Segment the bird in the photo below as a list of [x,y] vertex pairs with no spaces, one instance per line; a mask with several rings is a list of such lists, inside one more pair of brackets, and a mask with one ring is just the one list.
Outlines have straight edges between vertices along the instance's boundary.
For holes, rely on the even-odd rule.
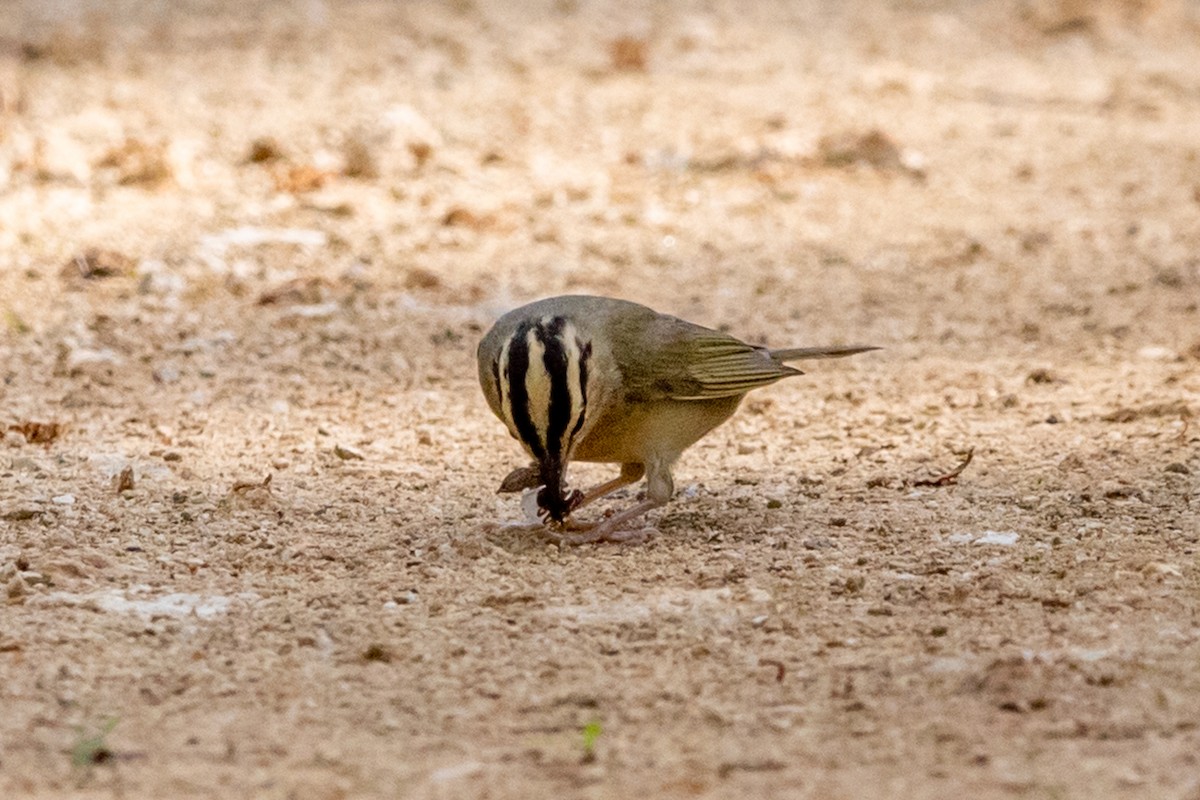
[[[561,546],[601,542],[633,542],[646,536],[628,525],[671,499],[674,492],[673,465],[687,448],[732,416],[747,392],[803,373],[786,362],[845,357],[880,348],[864,345],[768,349],[627,300],[591,295],[563,295],[535,301],[502,315],[484,336],[477,347],[479,381],[488,405],[533,461],[512,471],[501,481],[500,493],[537,489],[538,514],[549,537]],[[576,511],[645,477],[645,499],[593,524],[573,518]],[[584,491],[567,488],[567,465],[576,461],[620,464],[618,476]]]

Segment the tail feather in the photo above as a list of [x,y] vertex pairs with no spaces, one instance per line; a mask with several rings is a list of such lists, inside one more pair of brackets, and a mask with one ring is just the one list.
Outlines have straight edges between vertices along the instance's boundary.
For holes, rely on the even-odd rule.
[[840,358],[874,350],[882,349],[876,346],[851,345],[847,346],[815,347],[771,350],[770,354],[773,359],[782,362],[805,360]]

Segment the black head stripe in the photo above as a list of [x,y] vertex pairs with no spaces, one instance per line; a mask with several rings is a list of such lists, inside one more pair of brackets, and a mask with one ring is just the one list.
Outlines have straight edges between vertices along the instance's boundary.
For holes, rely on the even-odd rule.
[[530,322],[524,322],[517,329],[510,340],[508,359],[507,380],[512,418],[512,422],[522,440],[529,448],[535,458],[543,459],[546,455],[544,446],[530,412],[530,399],[527,392],[526,379],[530,365],[529,360],[528,334],[534,324]]
[[562,317],[557,317],[536,328],[538,338],[544,347],[543,365],[549,378],[549,405],[547,417],[548,421],[545,441],[547,451],[554,455],[562,455],[564,435],[573,416],[572,401],[569,385],[569,368],[568,357],[562,337],[562,332],[566,322]]
[[501,379],[500,370],[500,363],[498,359],[492,362],[491,367],[492,375],[495,387],[497,392],[499,405],[503,409],[505,391],[504,384]]
[[575,424],[570,434],[572,441],[577,435],[584,424],[587,402],[588,364],[592,350],[591,342],[584,343],[577,337],[576,344],[579,353],[578,372],[580,399],[580,407],[577,411],[578,416]]
[[501,406],[507,413],[511,428],[538,462],[538,478],[544,486],[538,496],[539,506],[554,520],[563,520],[573,508],[574,496],[565,489],[565,472],[574,439],[583,428],[587,398],[586,387],[591,346],[582,342],[576,335],[574,326],[564,316],[522,321],[505,345],[497,371],[503,373],[497,381],[505,386],[501,391]]

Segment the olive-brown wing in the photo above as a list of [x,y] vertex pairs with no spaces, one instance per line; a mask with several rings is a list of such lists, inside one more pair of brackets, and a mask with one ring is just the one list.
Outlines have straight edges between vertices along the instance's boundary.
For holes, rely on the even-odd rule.
[[644,326],[622,331],[619,335],[625,339],[621,346],[614,348],[623,377],[627,397],[634,400],[674,399],[679,400],[704,400],[736,396],[801,372],[774,359],[766,349],[753,346],[726,334],[664,315],[657,315]]

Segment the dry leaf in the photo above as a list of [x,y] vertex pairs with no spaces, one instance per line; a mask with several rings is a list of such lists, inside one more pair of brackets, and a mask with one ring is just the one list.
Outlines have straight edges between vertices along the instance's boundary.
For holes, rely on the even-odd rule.
[[423,141],[411,141],[407,146],[418,167],[422,166],[432,157],[433,151],[433,147],[430,143]]
[[221,505],[227,508],[260,508],[273,506],[275,501],[270,486],[273,475],[269,474],[261,482],[251,481],[239,481],[232,486],[228,495],[222,501]]
[[261,482],[245,481],[236,482],[231,488],[230,493],[235,495],[242,494],[247,494],[253,492],[264,492],[269,496],[271,492],[270,487],[273,475],[268,473]]
[[134,472],[132,466],[126,466],[114,479],[114,489],[119,494],[133,490],[135,486]]
[[175,177],[167,159],[167,145],[165,141],[154,144],[149,144],[131,137],[121,145],[111,149],[95,163],[95,167],[101,169],[114,169],[117,174],[117,182],[122,185],[143,185],[147,187],[157,186],[171,181]]
[[461,206],[456,206],[449,209],[443,217],[441,221],[444,226],[451,227],[466,227],[476,230],[481,230],[489,226],[493,220],[490,215],[481,216]]
[[370,146],[360,134],[353,134],[347,138],[343,145],[343,154],[344,164],[342,172],[349,177],[364,179],[371,179],[378,178],[380,174],[378,162]]
[[257,300],[258,305],[309,304],[316,304],[324,302],[327,298],[329,286],[326,280],[320,277],[297,278],[287,281],[260,294]]
[[430,270],[420,267],[412,267],[407,272],[405,276],[404,283],[405,288],[410,289],[431,289],[440,287],[442,282],[439,276]]
[[75,255],[64,265],[60,273],[65,278],[81,277],[86,280],[101,279],[121,275],[129,275],[133,273],[135,260],[117,251],[89,248],[83,252]]
[[540,473],[536,465],[527,465],[512,470],[502,481],[497,493],[501,494],[520,492],[527,489],[535,488],[541,484]]
[[859,163],[864,163],[878,169],[899,169],[903,167],[900,150],[888,136],[876,128],[865,133],[844,133],[823,137],[818,146],[820,160],[827,166],[849,166]]
[[314,191],[323,187],[333,177],[331,173],[317,168],[308,164],[300,164],[276,172],[274,179],[275,187],[277,191],[296,194]]
[[284,154],[278,142],[272,137],[259,137],[252,142],[245,158],[245,162],[259,164],[277,161],[284,158]]
[[1183,400],[1150,404],[1136,408],[1123,407],[1104,415],[1100,419],[1106,422],[1127,423],[1142,418],[1154,418],[1168,416],[1177,416],[1185,419],[1191,417],[1191,410]]
[[646,40],[623,35],[609,43],[610,62],[613,69],[619,71],[645,71],[647,67],[647,54],[648,46]]
[[66,430],[66,424],[58,422],[49,422],[27,421],[19,424],[10,425],[9,430],[19,433],[26,439],[27,443],[36,444],[48,444],[56,440]]

